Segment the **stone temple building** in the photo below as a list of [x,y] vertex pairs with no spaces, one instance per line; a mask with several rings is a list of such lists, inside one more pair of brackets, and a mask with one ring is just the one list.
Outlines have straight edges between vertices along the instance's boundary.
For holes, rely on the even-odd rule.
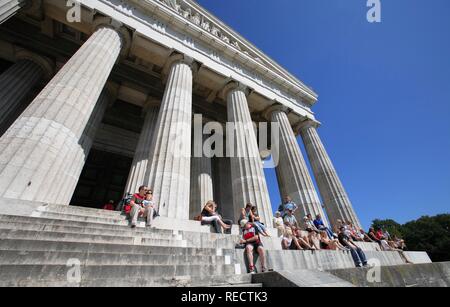
[[[136,274],[148,280],[148,285],[165,284],[157,275],[191,276],[190,284],[212,275],[234,276],[244,271],[241,253],[233,251],[237,237],[211,234],[209,228],[192,220],[207,201],[213,199],[219,204],[222,215],[235,221],[245,203],[255,204],[263,221],[271,226],[273,215],[258,140],[258,131],[248,134],[242,127],[267,122],[277,123],[279,130],[277,176],[281,196],[289,195],[300,207],[299,213],[322,214],[333,227],[338,219],[352,222],[359,227],[360,223],[342,183],[320,137],[320,123],[311,109],[319,98],[315,92],[214,16],[192,0],[4,0],[0,6],[0,210],[2,250],[8,250],[10,261],[18,263],[0,269],[0,284],[17,285],[22,280],[41,280],[42,284],[57,285],[65,283],[54,278],[54,272],[66,267],[64,252],[78,253],[75,259],[83,259],[85,251],[101,253],[142,255],[149,246],[165,255],[164,246],[178,247],[180,253],[171,265],[159,272],[149,263],[136,263]],[[131,233],[121,213],[96,210],[110,199],[117,201],[127,192],[135,192],[142,183],[153,189],[160,216],[155,222],[157,229],[149,233],[139,229]],[[233,151],[245,153],[243,157],[191,157],[195,135],[194,114],[202,114],[200,126],[215,122],[224,127],[227,122],[236,124],[233,134],[225,129],[224,136],[234,140]],[[267,243],[267,249],[273,249],[272,268],[278,267],[274,259],[280,259],[284,269],[300,268],[317,269],[317,264],[326,269],[348,268],[353,266],[349,254],[331,252],[312,256],[302,264],[292,253],[280,258],[279,242],[274,238]],[[195,262],[201,260],[192,247],[214,250],[212,256],[222,258],[219,273],[204,265],[202,276],[194,276]],[[82,274],[84,285],[98,285],[100,279],[115,284],[126,281],[113,270],[105,278],[93,263],[85,267]],[[369,244],[364,248],[383,264],[404,264],[404,258],[397,252],[383,252]],[[31,249],[29,258],[42,267],[39,276],[24,268],[14,253]],[[37,256],[39,252],[58,253],[59,261],[47,263]],[[416,253],[408,256],[418,262],[429,262],[427,255]],[[182,255],[195,257],[190,267],[182,262]],[[302,155],[297,138],[300,134],[307,156]],[[148,269],[143,277],[140,264]],[[312,175],[308,170],[307,159],[311,165]],[[120,230],[122,236],[113,235]]]

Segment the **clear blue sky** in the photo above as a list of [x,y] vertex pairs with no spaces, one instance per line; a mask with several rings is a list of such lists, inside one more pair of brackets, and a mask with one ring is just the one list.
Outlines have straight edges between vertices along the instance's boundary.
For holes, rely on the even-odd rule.
[[[450,0],[382,0],[382,24],[369,24],[366,18],[366,0],[199,0],[198,2],[319,93],[319,101],[313,110],[323,125],[319,132],[359,216],[366,228],[374,218],[392,218],[401,223],[423,216],[449,212],[450,202]],[[275,173],[270,170],[267,174],[272,203],[274,207],[280,202]]]

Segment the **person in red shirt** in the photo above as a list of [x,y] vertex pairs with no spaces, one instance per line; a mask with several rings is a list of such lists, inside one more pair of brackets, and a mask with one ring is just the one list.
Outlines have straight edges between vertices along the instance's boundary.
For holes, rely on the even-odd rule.
[[249,272],[252,274],[256,273],[254,263],[253,251],[256,250],[261,260],[262,272],[266,272],[265,261],[265,252],[262,243],[255,227],[252,223],[247,220],[241,220],[241,224],[243,236],[243,238],[240,242],[243,246],[244,244],[249,264]]
[[112,200],[111,199],[108,203],[103,206],[103,210],[113,211],[115,210],[114,201]]
[[135,229],[137,222],[138,218],[140,215],[144,215],[146,210],[143,205],[146,195],[149,190],[147,186],[142,186],[139,188],[139,192],[133,195],[130,202],[131,209],[130,213],[131,223],[131,227]]

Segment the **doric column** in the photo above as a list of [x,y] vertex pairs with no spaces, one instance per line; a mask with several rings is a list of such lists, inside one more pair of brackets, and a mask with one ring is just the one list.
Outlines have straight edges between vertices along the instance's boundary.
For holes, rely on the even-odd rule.
[[[58,192],[56,199],[56,203],[63,204],[67,203],[72,197],[86,161],[91,150],[98,130],[100,126],[108,106],[115,98],[116,94],[112,88],[114,86],[106,86],[102,92],[87,123],[79,142],[82,150],[67,152],[67,156],[61,161],[71,161],[67,168],[63,170],[65,172],[66,176],[72,178],[72,180],[60,181],[56,177],[54,180],[54,184],[49,185],[55,188]],[[78,206],[83,204],[74,204]]]
[[22,49],[16,50],[16,58],[19,60],[7,70],[0,75],[0,137],[6,131],[20,113],[26,107],[25,103],[30,103],[31,99],[29,96],[34,87],[45,77],[49,79],[53,71],[53,64],[47,59],[31,53]]
[[262,163],[251,117],[246,95],[246,89],[237,83],[232,83],[224,89],[224,95],[227,99],[228,121],[235,126],[234,135],[227,140],[234,144],[229,144],[229,152],[231,149],[231,167],[234,207],[244,207],[246,203],[251,203],[257,206],[259,214],[263,222],[267,225],[271,225],[273,216],[270,200]]
[[313,171],[315,177],[321,194],[330,223],[335,227],[337,219],[351,221],[356,227],[362,227],[355,213],[351,203],[331,161],[319,136],[316,129],[318,124],[311,120],[303,122],[299,127],[300,131]]
[[190,205],[190,219],[200,214],[203,207],[207,202],[214,199],[213,189],[212,168],[212,159],[204,156],[200,157],[192,157],[191,162],[191,182]]
[[227,157],[214,157],[213,160],[213,174],[215,194],[215,200],[219,206],[219,210],[223,217],[230,219],[237,222],[239,218],[241,208],[235,208],[233,201],[231,170],[230,159]]
[[18,10],[19,10],[26,5],[29,0],[2,0],[0,4],[0,24],[16,14]]
[[[56,179],[60,182],[69,182],[68,186],[73,187],[78,178],[71,177],[66,170],[74,161],[65,160],[69,152],[83,151],[80,140],[102,90],[111,71],[120,54],[127,32],[121,32],[109,26],[101,25],[55,76],[0,139],[0,196],[4,197],[53,203],[57,200],[59,193],[52,184]],[[58,201],[62,204],[68,204],[70,198]],[[83,168],[83,163],[79,163],[78,168]],[[68,191],[70,195],[74,192]]]
[[145,184],[153,189],[155,202],[159,205],[159,212],[161,216],[186,220],[189,219],[190,174],[192,111],[193,70],[195,65],[191,59],[180,55],[172,57],[164,70],[168,72],[168,78],[155,129],[150,155],[151,162],[147,172]]
[[296,211],[297,218],[300,222],[306,214],[310,213],[313,217],[320,213],[325,220],[321,203],[308,170],[306,163],[288,118],[286,110],[283,106],[275,106],[266,111],[266,117],[274,123],[278,124],[279,128],[279,148],[275,148],[279,155],[279,159],[276,171],[282,198],[289,195],[295,203],[299,205],[301,210]]
[[125,191],[127,193],[133,193],[137,192],[139,187],[146,181],[146,173],[150,157],[151,146],[159,112],[159,105],[156,101],[147,106],[144,122],[134,156]]

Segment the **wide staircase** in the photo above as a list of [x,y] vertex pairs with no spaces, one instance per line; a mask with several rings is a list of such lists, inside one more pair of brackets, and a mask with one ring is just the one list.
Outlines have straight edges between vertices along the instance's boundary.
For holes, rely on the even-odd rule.
[[[235,228],[233,236],[211,233],[210,228],[193,221],[184,221],[175,225],[172,221],[161,218],[155,220],[155,228],[130,228],[126,217],[116,212],[77,207],[42,204],[29,216],[0,215],[0,286],[68,286],[72,287],[101,286],[125,286],[232,287],[260,287],[264,284],[247,273],[244,250],[234,248],[240,237]],[[282,251],[280,239],[275,236],[269,239],[264,239],[268,268],[274,271],[297,270],[309,270],[313,273],[355,268],[350,253],[338,251]],[[362,246],[369,259],[374,259],[383,266],[406,265],[404,255],[394,252],[379,252],[377,245],[366,244]],[[427,253],[410,253],[406,255],[416,263],[430,263]]]
[[237,236],[210,234],[212,233],[177,231],[160,229],[130,228],[125,217],[118,212],[114,212],[77,207],[47,205],[34,213],[32,217],[0,215],[0,286],[227,286],[258,287],[262,284],[251,284],[251,275],[243,274],[233,257]]

